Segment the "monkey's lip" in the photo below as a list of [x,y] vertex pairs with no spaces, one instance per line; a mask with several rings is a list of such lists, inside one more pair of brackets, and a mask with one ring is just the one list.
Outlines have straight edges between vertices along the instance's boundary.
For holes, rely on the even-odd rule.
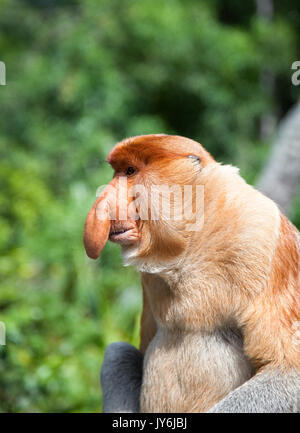
[[110,232],[109,237],[111,239],[118,239],[124,237],[125,234],[126,236],[126,233],[131,229],[125,229],[123,230],[117,230]]
[[118,228],[112,228],[109,235],[109,240],[113,242],[120,243],[130,243],[134,240],[136,231],[135,227],[122,228],[116,227]]

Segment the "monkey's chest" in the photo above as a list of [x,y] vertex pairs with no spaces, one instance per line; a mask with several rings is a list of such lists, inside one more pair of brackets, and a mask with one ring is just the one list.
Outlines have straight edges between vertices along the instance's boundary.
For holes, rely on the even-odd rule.
[[243,354],[242,350],[226,341],[218,334],[188,333],[174,332],[159,330],[147,349],[144,360],[143,381],[141,395],[141,412],[206,412],[231,391],[251,377],[251,366]]

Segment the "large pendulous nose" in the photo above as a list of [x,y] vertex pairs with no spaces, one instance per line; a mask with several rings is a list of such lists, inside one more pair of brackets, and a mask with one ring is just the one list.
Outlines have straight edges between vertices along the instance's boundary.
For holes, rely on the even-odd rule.
[[83,240],[86,252],[89,258],[96,259],[98,258],[108,239],[110,230],[111,223],[110,218],[108,197],[106,192],[104,191],[102,195],[96,199],[92,207],[87,216],[85,223],[84,229]]

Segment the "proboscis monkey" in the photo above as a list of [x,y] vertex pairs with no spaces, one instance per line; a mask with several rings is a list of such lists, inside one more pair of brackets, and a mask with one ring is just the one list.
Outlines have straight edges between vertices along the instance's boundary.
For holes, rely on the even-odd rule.
[[297,230],[279,210],[275,203],[247,184],[234,167],[217,163],[199,143],[183,137],[159,134],[134,137],[122,141],[113,148],[107,159],[115,171],[114,178],[96,201],[87,217],[84,234],[84,244],[89,257],[96,259],[108,239],[121,245],[124,265],[135,265],[141,273],[143,292],[143,306],[140,351],[127,343],[115,343],[107,348],[101,374],[105,412],[296,412],[300,409],[300,238]]

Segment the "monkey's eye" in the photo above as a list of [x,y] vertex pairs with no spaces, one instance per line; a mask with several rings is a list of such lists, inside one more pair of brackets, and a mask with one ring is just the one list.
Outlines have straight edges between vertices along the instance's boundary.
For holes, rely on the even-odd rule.
[[125,172],[126,175],[129,176],[135,173],[135,171],[134,167],[131,167],[131,166],[127,168]]
[[194,155],[188,155],[188,157],[192,159],[196,162],[200,163],[201,162],[200,158]]

